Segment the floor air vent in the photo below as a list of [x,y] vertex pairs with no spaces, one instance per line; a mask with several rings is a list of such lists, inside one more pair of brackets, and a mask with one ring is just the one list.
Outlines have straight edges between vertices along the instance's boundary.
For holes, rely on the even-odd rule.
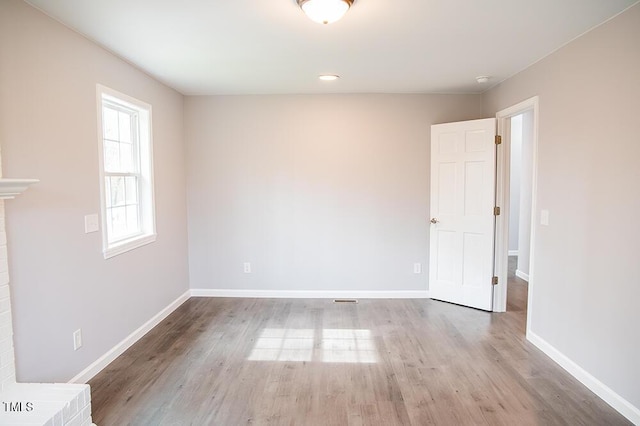
[[342,303],[357,304],[359,300],[355,299],[334,299],[333,302],[336,303]]

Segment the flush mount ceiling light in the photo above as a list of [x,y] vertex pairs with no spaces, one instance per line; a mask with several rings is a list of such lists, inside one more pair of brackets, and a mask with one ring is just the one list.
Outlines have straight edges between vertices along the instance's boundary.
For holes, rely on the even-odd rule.
[[308,17],[315,22],[323,24],[329,24],[341,19],[351,6],[355,0],[296,0],[297,3]]
[[476,76],[476,81],[480,84],[485,84],[489,82],[490,78],[489,76],[478,76],[477,78]]
[[323,75],[320,75],[318,78],[323,81],[334,81],[340,78],[338,75],[332,75],[327,74]]

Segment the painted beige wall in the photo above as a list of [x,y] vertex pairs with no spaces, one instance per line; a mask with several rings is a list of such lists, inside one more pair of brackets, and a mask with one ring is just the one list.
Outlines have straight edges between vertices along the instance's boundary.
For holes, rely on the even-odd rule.
[[519,231],[520,209],[521,176],[522,160],[522,115],[518,115],[510,119],[510,151],[511,155],[510,164],[510,185],[509,228],[509,251],[513,250],[518,251],[519,247]]
[[[480,95],[317,95],[313,96],[269,96],[187,97],[185,107],[188,155],[189,233],[191,287],[198,289],[299,290],[322,291],[425,291],[428,279],[429,152],[430,124],[480,118]],[[243,274],[243,262],[252,262],[253,274]],[[413,274],[413,263],[423,264],[423,274]]]
[[[188,289],[185,177],[183,141],[183,97],[19,0],[1,0],[0,5],[0,136],[4,176],[39,178],[40,183],[6,206],[18,381],[67,381],[156,314]],[[156,242],[109,260],[102,258],[100,233],[84,234],[84,215],[100,212],[96,110],[96,83],[100,83],[149,103],[153,106],[153,126],[158,238]],[[73,352],[72,333],[79,328],[83,331],[84,345],[79,351]]]
[[[562,49],[483,95],[484,113],[488,115],[535,95],[539,95],[540,107],[539,138],[539,165],[535,253],[531,330],[635,406],[640,408],[640,334],[636,329],[640,319],[640,282],[638,276],[640,245],[640,132],[640,4],[571,43]],[[549,209],[550,226],[539,226],[539,209]]]
[[526,111],[522,116],[521,158],[520,163],[521,168],[519,218],[517,231],[519,235],[519,240],[520,246],[518,259],[516,273],[529,275],[530,271],[531,226],[533,180],[534,118],[533,111]]

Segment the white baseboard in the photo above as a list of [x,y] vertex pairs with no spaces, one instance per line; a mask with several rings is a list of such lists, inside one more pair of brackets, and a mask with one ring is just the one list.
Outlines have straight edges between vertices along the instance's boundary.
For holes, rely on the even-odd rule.
[[568,372],[588,388],[621,414],[634,424],[640,425],[640,408],[636,407],[581,367],[553,346],[539,336],[529,330],[527,334],[527,339]]
[[144,324],[107,352],[69,381],[69,383],[86,383],[124,352],[181,305],[190,298],[190,291],[185,292],[161,311]]
[[526,281],[527,282],[529,282],[529,275],[517,269],[515,272],[515,275],[520,278]]
[[331,299],[349,298],[364,299],[422,299],[429,298],[429,291],[323,291],[280,290],[248,290],[226,289],[191,289],[191,297],[218,297],[241,298],[288,298]]
[[519,250],[508,250],[508,256],[518,256],[519,254]]

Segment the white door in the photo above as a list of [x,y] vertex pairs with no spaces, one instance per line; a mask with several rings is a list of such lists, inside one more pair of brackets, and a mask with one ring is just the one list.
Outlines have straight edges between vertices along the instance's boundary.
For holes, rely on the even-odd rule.
[[430,210],[431,214],[429,288],[431,298],[485,310],[492,310],[493,290],[492,280],[493,268],[495,181],[495,144],[496,122],[494,118],[462,122],[433,125],[431,129],[431,185]]

